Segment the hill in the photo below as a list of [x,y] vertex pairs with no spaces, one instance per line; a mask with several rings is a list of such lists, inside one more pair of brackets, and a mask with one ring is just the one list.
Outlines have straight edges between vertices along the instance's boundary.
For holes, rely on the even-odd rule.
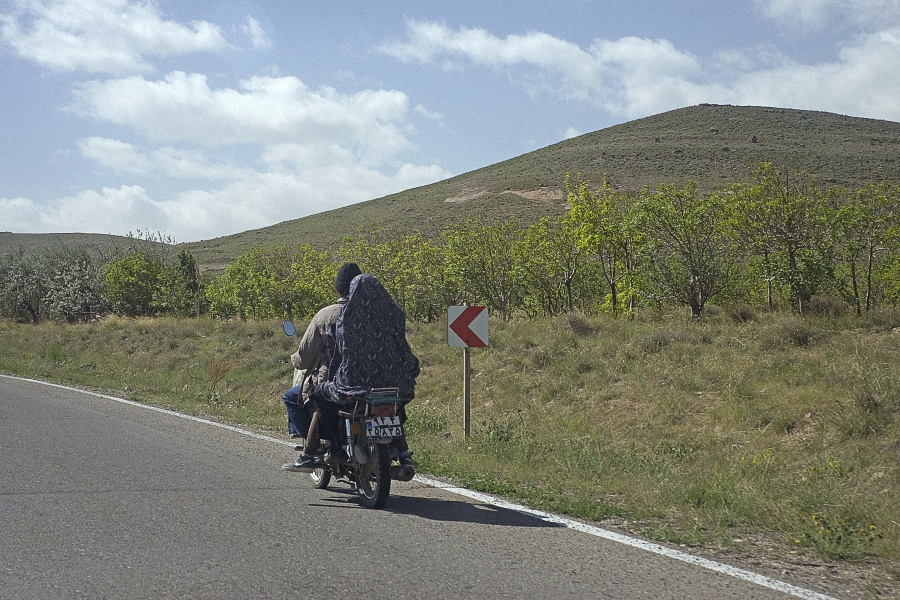
[[900,183],[900,123],[843,116],[829,113],[778,108],[701,105],[671,111],[579,136],[521,156],[432,184],[351,206],[239,234],[186,245],[206,267],[221,268],[253,244],[309,242],[320,249],[338,245],[343,236],[372,221],[393,225],[402,230],[418,229],[430,235],[480,209],[497,218],[515,218],[526,223],[565,210],[564,184],[567,173],[580,173],[598,185],[606,173],[615,187],[635,189],[667,183],[684,184],[693,179],[701,192],[709,192],[748,178],[751,168],[766,160],[786,169],[808,171],[831,184],[853,188],[872,181],[880,168],[880,178]]
[[[662,113],[590,133],[443,181],[323,213],[215,239],[181,244],[195,255],[205,270],[218,272],[253,245],[309,243],[320,249],[338,246],[341,238],[374,221],[403,230],[418,229],[429,236],[479,210],[499,219],[513,218],[530,223],[545,215],[561,213],[565,208],[564,184],[567,173],[579,173],[598,185],[606,174],[615,187],[632,189],[668,183],[682,185],[693,179],[701,192],[709,192],[749,178],[750,169],[765,161],[784,169],[809,172],[831,185],[854,188],[879,179],[900,184],[900,123],[805,110],[703,104]],[[4,250],[6,235],[0,235],[0,253]]]

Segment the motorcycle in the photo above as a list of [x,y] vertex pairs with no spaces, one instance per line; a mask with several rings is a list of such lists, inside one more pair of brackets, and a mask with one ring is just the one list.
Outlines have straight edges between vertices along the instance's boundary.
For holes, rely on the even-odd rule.
[[[316,457],[316,466],[310,476],[316,489],[326,489],[334,478],[346,481],[355,487],[359,494],[362,506],[369,508],[382,508],[389,498],[392,480],[404,482],[412,480],[416,473],[412,467],[399,464],[399,453],[393,442],[404,435],[401,419],[402,404],[398,388],[373,388],[365,395],[342,406],[338,413],[340,420],[339,441],[349,459],[342,461],[326,461],[330,447],[328,440],[321,441],[326,453]],[[283,324],[284,333],[292,337],[296,332],[294,325],[289,321]],[[294,386],[301,382],[304,374],[295,369]],[[303,450],[303,445],[298,445],[295,450]]]

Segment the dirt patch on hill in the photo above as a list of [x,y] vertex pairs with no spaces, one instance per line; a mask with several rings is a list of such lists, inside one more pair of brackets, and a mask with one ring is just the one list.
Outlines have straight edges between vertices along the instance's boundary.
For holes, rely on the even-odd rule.
[[503,193],[513,194],[526,199],[545,202],[559,202],[566,199],[566,195],[564,191],[556,188],[546,187],[542,187],[534,190],[515,190],[509,189]]
[[460,203],[469,201],[477,198],[487,193],[486,188],[463,188],[463,190],[458,194],[444,200],[445,203]]
[[[566,195],[564,191],[560,189],[551,187],[542,187],[532,190],[507,189],[501,194],[512,194],[528,200],[550,203],[559,203],[566,200]],[[444,203],[461,203],[476,199],[488,193],[487,189],[483,187],[468,187],[463,189],[456,195],[445,199]]]

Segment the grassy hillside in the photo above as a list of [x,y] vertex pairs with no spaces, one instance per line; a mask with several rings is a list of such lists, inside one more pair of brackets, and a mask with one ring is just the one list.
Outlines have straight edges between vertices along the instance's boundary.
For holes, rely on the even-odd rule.
[[[253,245],[309,243],[321,249],[337,246],[344,235],[353,234],[360,226],[375,221],[405,230],[418,229],[430,235],[482,208],[490,216],[532,222],[543,216],[565,210],[564,183],[567,172],[580,173],[598,184],[606,173],[616,187],[635,189],[667,183],[683,184],[693,179],[702,193],[747,180],[750,168],[766,160],[783,169],[808,171],[829,184],[854,188],[879,178],[900,184],[900,123],[843,116],[829,113],[778,108],[701,105],[675,110],[597,131],[436,183],[346,207],[229,236],[184,244],[198,259],[205,270],[219,271]],[[0,235],[0,252],[13,241],[21,243],[22,236]],[[49,236],[25,236],[38,245]]]
[[417,228],[430,235],[480,209],[499,218],[515,218],[526,223],[565,210],[564,184],[567,173],[580,173],[598,184],[607,173],[615,187],[633,189],[665,183],[684,184],[693,179],[701,192],[709,192],[747,179],[751,168],[766,161],[791,170],[808,171],[829,184],[856,188],[879,177],[900,184],[900,123],[850,117],[828,113],[777,108],[700,105],[659,114],[577,137],[512,159],[429,185],[343,208],[239,234],[185,245],[209,268],[220,269],[253,244],[307,242],[322,249],[339,244],[341,237],[372,221],[393,224],[403,231]]
[[161,242],[137,238],[105,234],[73,233],[33,234],[26,234],[7,232],[0,232],[0,255],[17,248],[22,248],[28,251],[34,251],[57,247],[70,248],[84,246],[88,246],[101,251],[105,251],[111,248],[127,249],[133,247],[144,247],[155,246],[164,251],[171,251],[173,247],[165,245]]
[[130,242],[127,238],[120,236],[101,234],[71,233],[37,234],[27,234],[8,232],[0,232],[0,254],[7,252],[12,248],[21,247],[27,250],[33,250],[50,246],[57,243],[72,247],[84,245],[116,245]]

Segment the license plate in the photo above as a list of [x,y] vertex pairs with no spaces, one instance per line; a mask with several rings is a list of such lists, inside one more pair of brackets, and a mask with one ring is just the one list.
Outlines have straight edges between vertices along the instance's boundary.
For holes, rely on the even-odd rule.
[[403,429],[400,424],[400,416],[392,416],[390,417],[372,417],[366,420],[366,433],[368,437],[384,438],[389,437],[403,437]]

